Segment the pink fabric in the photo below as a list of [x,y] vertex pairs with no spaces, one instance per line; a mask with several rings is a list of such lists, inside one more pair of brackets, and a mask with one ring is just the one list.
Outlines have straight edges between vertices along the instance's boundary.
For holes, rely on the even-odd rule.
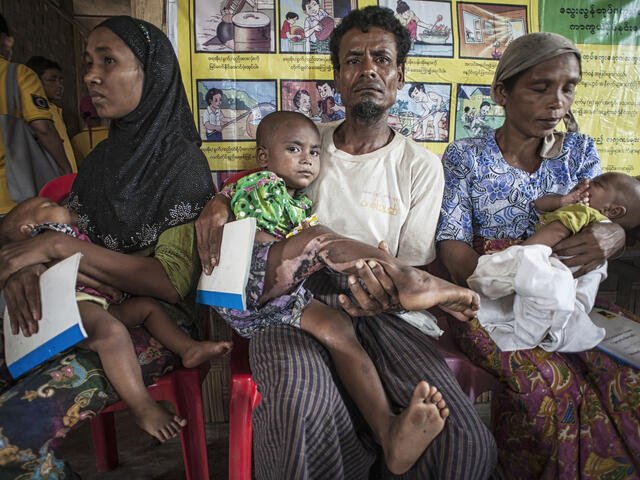
[[412,20],[407,23],[406,28],[408,31],[412,40],[416,40],[417,38],[417,22],[414,20]]
[[96,108],[93,104],[90,96],[85,96],[80,100],[79,105],[79,110],[81,115],[83,119],[92,118],[99,118]]

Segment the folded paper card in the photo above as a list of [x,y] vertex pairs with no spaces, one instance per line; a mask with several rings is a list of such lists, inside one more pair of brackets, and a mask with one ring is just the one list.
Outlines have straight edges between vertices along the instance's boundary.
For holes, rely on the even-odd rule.
[[87,337],[81,319],[75,296],[75,288],[78,270],[82,254],[78,253],[56,264],[43,273],[39,279],[41,297],[42,317],[38,324],[38,332],[28,337],[24,336],[22,332],[12,335],[8,313],[5,309],[4,329],[5,357],[10,374],[16,378],[59,353],[78,343]]
[[255,218],[250,217],[228,223],[224,226],[222,238],[219,262],[210,275],[202,274],[198,285],[197,296],[197,302],[209,305],[244,310],[246,309],[245,291],[250,270],[254,239],[256,230],[256,222]]
[[640,368],[640,323],[616,313],[595,307],[589,315],[594,324],[606,330],[606,335],[597,348],[606,352],[612,356],[636,368]]

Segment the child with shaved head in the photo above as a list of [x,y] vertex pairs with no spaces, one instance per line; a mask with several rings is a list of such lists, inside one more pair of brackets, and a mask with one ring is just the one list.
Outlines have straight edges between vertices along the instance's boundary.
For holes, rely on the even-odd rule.
[[262,328],[277,325],[287,325],[300,328],[312,335],[326,347],[334,360],[338,374],[382,446],[388,468],[392,473],[401,474],[408,470],[442,429],[449,412],[441,395],[436,388],[423,381],[416,386],[410,405],[403,413],[394,414],[373,363],[357,340],[350,317],[314,299],[302,284],[308,276],[325,267],[344,274],[356,273],[356,262],[380,263],[398,288],[400,301],[405,309],[414,310],[425,309],[439,304],[472,315],[479,306],[474,293],[404,264],[382,250],[337,234],[321,224],[309,225],[311,202],[301,191],[316,179],[320,168],[320,136],[314,123],[301,113],[279,111],[266,116],[258,126],[256,158],[258,165],[264,169],[246,176],[221,191],[230,201],[230,206],[236,218],[255,217],[258,223],[249,280],[246,288],[248,309],[244,311],[217,307],[217,311],[242,336],[249,337]]
[[541,217],[533,235],[518,245],[480,257],[476,269],[467,281],[468,285],[482,295],[482,307],[478,313],[478,319],[501,350],[507,351],[531,348],[538,346],[547,351],[577,352],[593,348],[605,337],[605,331],[593,324],[588,315],[593,307],[600,282],[606,277],[607,265],[596,263],[591,271],[574,279],[571,270],[552,254],[552,249],[560,242],[594,222],[611,221],[619,224],[626,230],[631,230],[640,225],[640,180],[621,173],[606,173],[589,180],[584,180],[566,195],[552,194],[541,197],[533,202]]
[[549,195],[539,198],[534,202],[537,210],[543,212],[536,233],[522,244],[542,244],[553,247],[559,242],[572,234],[578,233],[582,228],[595,221],[609,220],[620,225],[626,230],[631,230],[640,225],[640,179],[622,173],[610,172],[579,183],[573,191],[565,195]]

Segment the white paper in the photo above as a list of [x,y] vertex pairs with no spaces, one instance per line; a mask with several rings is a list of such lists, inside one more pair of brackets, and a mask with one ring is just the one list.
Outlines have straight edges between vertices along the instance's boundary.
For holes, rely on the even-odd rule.
[[246,309],[245,291],[250,270],[256,227],[256,219],[252,217],[243,219],[228,223],[224,227],[221,246],[219,262],[210,275],[202,274],[198,285],[197,298],[198,302],[211,305],[239,309]]
[[[75,296],[75,289],[79,264],[82,257],[82,253],[77,253],[56,264],[43,273],[39,279],[41,299],[42,317],[38,324],[39,331],[27,338],[20,332],[15,335],[11,333],[10,320],[6,310],[4,320],[5,357],[11,373],[14,374],[11,366],[25,357],[31,355],[38,356],[28,361],[35,366],[76,343],[87,336],[82,323]],[[52,348],[47,347],[55,338],[75,327],[83,338],[77,338],[72,344],[63,345],[59,342]],[[72,337],[66,337],[67,341]]]
[[606,333],[605,339],[598,345],[598,348],[625,362],[637,368],[640,368],[640,323],[604,309],[595,308],[589,315],[594,324],[605,329]]

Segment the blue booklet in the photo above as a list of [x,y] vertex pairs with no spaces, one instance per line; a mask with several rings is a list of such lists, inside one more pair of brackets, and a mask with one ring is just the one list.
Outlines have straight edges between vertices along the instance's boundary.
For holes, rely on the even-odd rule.
[[29,337],[25,337],[21,332],[15,335],[11,333],[10,320],[6,309],[4,316],[4,335],[5,359],[10,373],[13,377],[17,378],[35,367],[86,338],[87,335],[82,323],[75,296],[75,288],[78,270],[82,254],[77,253],[48,269],[39,278],[41,297],[42,317],[38,325],[39,331]]
[[202,274],[197,289],[197,301],[204,304],[240,310],[246,310],[246,301],[245,292],[250,270],[256,227],[256,218],[250,217],[227,223],[224,227],[223,231],[219,262],[210,275]]

